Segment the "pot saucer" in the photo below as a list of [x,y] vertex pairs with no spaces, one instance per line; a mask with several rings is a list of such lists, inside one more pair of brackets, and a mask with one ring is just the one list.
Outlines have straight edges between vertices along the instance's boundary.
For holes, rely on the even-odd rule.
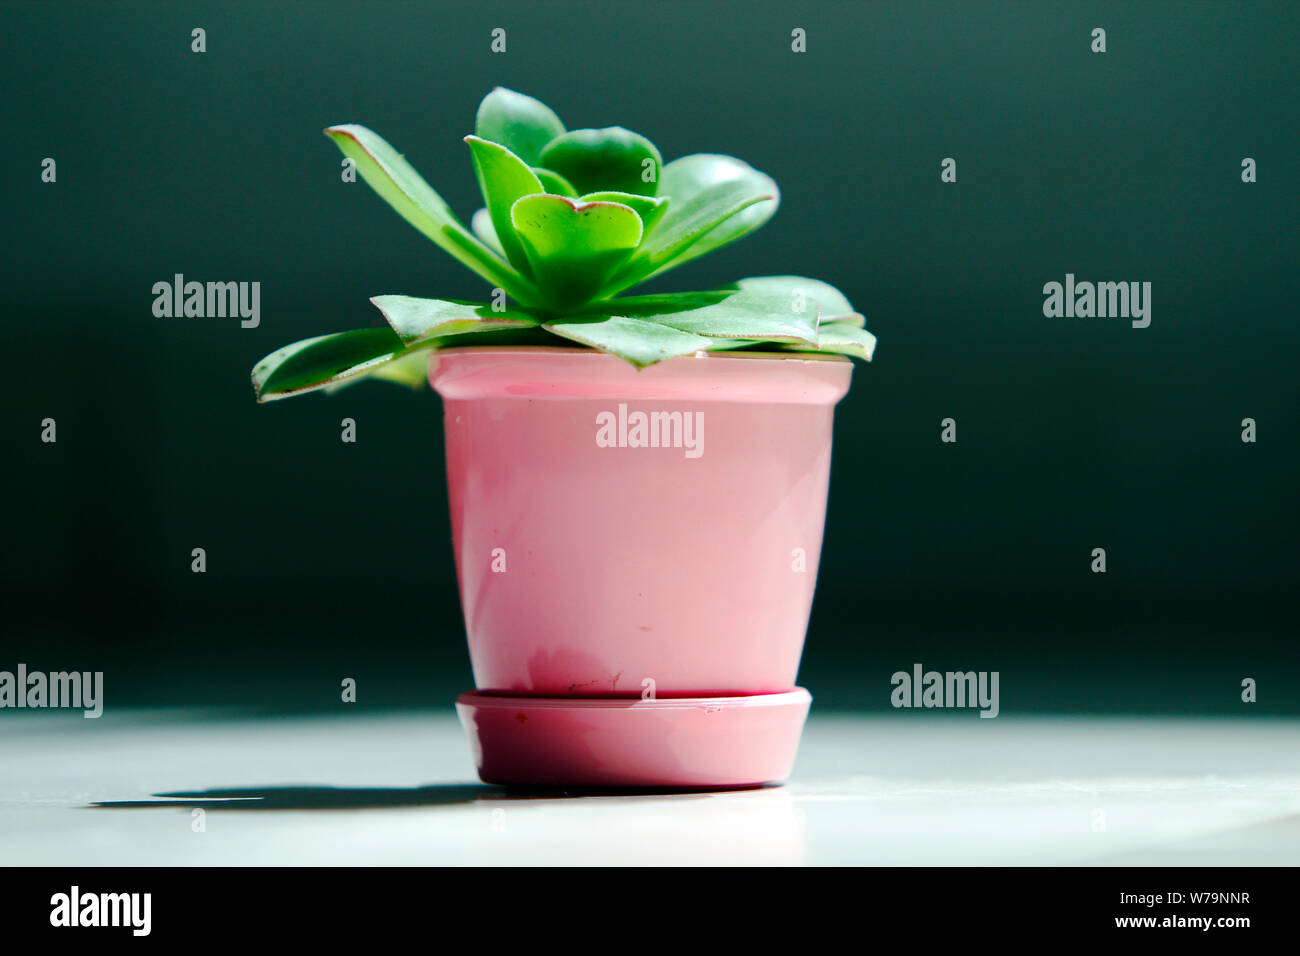
[[481,779],[492,784],[555,787],[620,787],[682,789],[719,789],[755,786],[784,780],[792,770],[801,731],[811,702],[809,691],[799,687],[789,692],[730,697],[637,699],[513,697],[466,692],[457,699],[456,710],[467,732]]

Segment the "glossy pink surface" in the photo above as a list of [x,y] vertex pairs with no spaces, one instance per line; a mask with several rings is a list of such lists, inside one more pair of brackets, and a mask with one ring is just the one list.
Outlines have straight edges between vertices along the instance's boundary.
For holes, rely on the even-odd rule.
[[[620,359],[588,349],[468,348],[434,352],[429,379],[444,399],[450,508],[456,561],[473,671],[480,693],[546,697],[639,698],[650,680],[658,698],[770,694],[793,689],[814,590],[825,515],[834,405],[848,389],[852,365],[847,360],[699,354],[637,370]],[[679,428],[670,417],[657,420],[664,447],[637,447],[637,413],[681,413]],[[602,436],[624,447],[601,447]]]
[[718,788],[751,786],[785,779],[791,771],[811,698],[806,690],[798,689],[787,693],[730,698],[655,700],[621,700],[506,698],[466,693],[457,702],[457,711],[468,732],[480,776],[486,783],[581,787]]

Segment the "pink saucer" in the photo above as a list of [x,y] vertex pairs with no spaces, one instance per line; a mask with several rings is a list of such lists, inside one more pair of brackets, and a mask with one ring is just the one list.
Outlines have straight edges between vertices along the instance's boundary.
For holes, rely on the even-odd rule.
[[546,698],[491,696],[467,691],[456,700],[457,715],[468,732],[480,779],[492,784],[572,787],[634,787],[707,789],[752,786],[784,780],[790,774],[811,700],[808,690],[797,688],[790,692],[733,697],[664,699]]

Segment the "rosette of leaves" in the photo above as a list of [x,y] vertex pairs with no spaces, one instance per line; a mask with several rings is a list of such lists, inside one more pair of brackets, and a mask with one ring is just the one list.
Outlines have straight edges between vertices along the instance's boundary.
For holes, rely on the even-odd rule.
[[639,367],[701,351],[750,349],[838,353],[870,360],[876,341],[845,297],[826,282],[795,276],[752,277],[714,290],[646,295],[627,295],[635,285],[754,232],[774,214],[780,198],[773,179],[729,155],[693,154],[665,163],[652,141],[621,127],[567,130],[550,107],[533,98],[499,87],[481,101],[474,134],[465,139],[485,203],[466,227],[413,167],[381,137],[361,125],[337,125],[325,130],[365,180],[404,219],[490,285],[489,303],[383,294],[371,299],[389,325],[309,338],[280,349],[259,362],[252,373],[258,400],[264,402],[319,389],[335,389],[370,376],[418,386],[424,382],[427,350],[449,345],[577,345],[611,353]]

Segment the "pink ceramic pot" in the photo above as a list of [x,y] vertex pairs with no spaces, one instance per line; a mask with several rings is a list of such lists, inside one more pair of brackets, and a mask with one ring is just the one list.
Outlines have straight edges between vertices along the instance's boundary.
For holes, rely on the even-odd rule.
[[[432,353],[429,379],[444,400],[451,523],[460,590],[477,693],[458,705],[473,741],[481,775],[492,782],[664,786],[740,786],[786,776],[809,700],[794,684],[810,611],[825,518],[834,404],[847,392],[852,365],[835,357],[703,352],[638,370],[621,359],[591,350],[559,348],[462,348]],[[731,714],[732,730],[687,729],[695,701],[701,714]],[[719,756],[739,740],[756,750],[747,768]],[[568,729],[556,714],[575,714]]]

